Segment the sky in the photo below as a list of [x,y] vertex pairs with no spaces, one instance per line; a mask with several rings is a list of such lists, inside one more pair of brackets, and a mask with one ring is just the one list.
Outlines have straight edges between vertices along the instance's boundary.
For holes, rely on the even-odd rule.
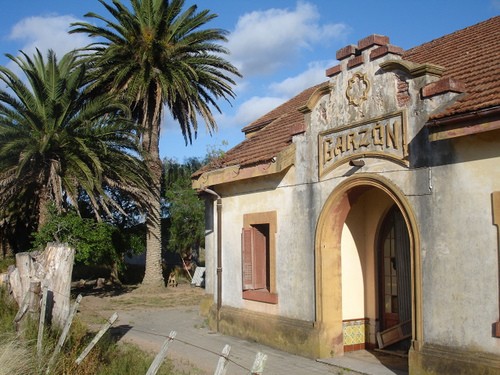
[[[161,158],[174,158],[181,162],[190,157],[203,157],[211,150],[218,149],[227,150],[244,140],[242,128],[306,88],[326,80],[325,70],[337,64],[335,56],[337,50],[372,34],[388,35],[391,44],[407,49],[493,17],[500,14],[500,0],[308,0],[186,0],[185,6],[196,4],[200,10],[207,9],[218,16],[206,26],[227,30],[228,42],[223,45],[231,52],[225,58],[238,68],[243,75],[234,88],[237,97],[229,102],[222,100],[218,102],[222,112],[214,111],[219,130],[210,136],[202,121],[199,125],[197,137],[187,146],[178,126],[166,112],[162,124],[160,143]],[[80,21],[95,22],[83,16],[90,11],[110,18],[104,7],[96,0],[19,0],[4,2],[0,16],[0,65],[15,67],[5,54],[17,55],[20,49],[31,56],[37,47],[44,54],[51,48],[59,56],[73,49],[87,45],[91,40],[83,34],[68,34],[70,23]]]

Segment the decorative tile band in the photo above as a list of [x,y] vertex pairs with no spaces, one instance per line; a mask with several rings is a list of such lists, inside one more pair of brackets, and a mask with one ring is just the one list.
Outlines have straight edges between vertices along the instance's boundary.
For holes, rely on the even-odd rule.
[[347,320],[343,321],[343,338],[344,346],[354,345],[359,344],[364,344],[369,341],[370,328],[369,319],[367,318],[361,318],[363,319]]

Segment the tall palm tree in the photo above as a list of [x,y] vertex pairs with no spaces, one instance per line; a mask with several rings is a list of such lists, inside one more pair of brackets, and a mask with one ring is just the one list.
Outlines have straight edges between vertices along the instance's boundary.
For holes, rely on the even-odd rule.
[[68,53],[58,61],[53,51],[48,52],[46,60],[38,50],[32,58],[23,53],[20,57],[7,56],[19,66],[26,77],[24,81],[6,67],[0,67],[0,79],[8,89],[0,89],[0,219],[15,218],[24,214],[38,222],[39,227],[47,221],[49,204],[54,203],[60,211],[70,203],[77,208],[78,195],[86,195],[97,218],[120,208],[106,192],[108,188],[119,189],[132,196],[139,202],[147,202],[143,192],[151,182],[144,161],[140,158],[138,137],[134,135],[134,122],[130,120],[129,108],[110,94],[95,97],[89,96],[84,89],[90,83],[85,65],[80,62],[75,53]]
[[104,22],[104,27],[87,23],[74,23],[71,32],[82,32],[98,38],[97,42],[86,47],[92,56],[99,79],[96,89],[120,93],[127,96],[134,116],[142,128],[142,146],[148,154],[146,159],[154,181],[150,194],[150,210],[147,217],[148,238],[147,243],[146,270],[143,285],[164,285],[161,264],[160,185],[162,168],[159,152],[159,138],[162,115],[165,106],[179,123],[186,142],[192,142],[192,134],[196,136],[199,116],[203,119],[211,133],[217,127],[211,109],[221,112],[216,101],[221,98],[227,100],[234,97],[232,86],[236,82],[230,77],[239,76],[237,69],[222,57],[227,51],[220,43],[226,41],[226,30],[203,27],[217,16],[208,10],[198,11],[194,5],[184,10],[184,0],[130,0],[131,10],[119,0],[113,0],[111,5],[104,0],[99,0],[111,16],[110,20],[95,13],[89,13],[85,16]]

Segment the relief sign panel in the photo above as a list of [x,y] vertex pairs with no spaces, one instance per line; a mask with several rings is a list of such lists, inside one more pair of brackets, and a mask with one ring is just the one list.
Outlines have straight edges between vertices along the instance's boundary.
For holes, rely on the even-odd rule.
[[371,157],[389,159],[404,165],[408,165],[407,158],[408,154],[406,136],[406,124],[403,112],[399,112],[368,121],[348,126],[333,129],[319,134],[318,144],[319,146],[319,175],[321,176],[335,168],[341,164],[357,158],[366,157]]

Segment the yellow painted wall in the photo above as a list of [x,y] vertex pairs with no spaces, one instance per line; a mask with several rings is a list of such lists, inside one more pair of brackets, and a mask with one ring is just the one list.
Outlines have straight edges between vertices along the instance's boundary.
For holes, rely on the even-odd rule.
[[376,250],[377,232],[385,214],[393,203],[382,191],[371,189],[360,196],[352,208],[348,216],[342,232],[341,254],[342,264],[342,320],[369,318],[370,334],[369,342],[375,343],[376,321],[378,317],[377,286],[377,259]]

